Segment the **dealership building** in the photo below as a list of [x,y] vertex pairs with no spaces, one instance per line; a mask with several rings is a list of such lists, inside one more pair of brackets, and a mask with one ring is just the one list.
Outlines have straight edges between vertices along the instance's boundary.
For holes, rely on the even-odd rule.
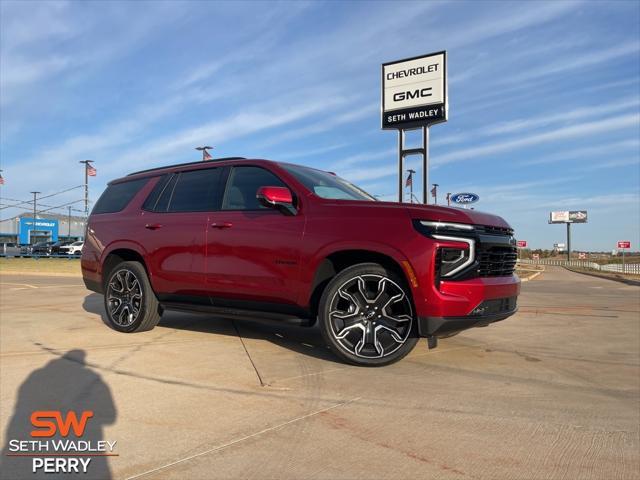
[[84,234],[84,217],[52,214],[46,214],[38,215],[35,221],[32,214],[22,214],[18,216],[8,219],[0,220],[0,243],[8,242],[22,244],[31,244],[43,241],[75,241],[83,238]]

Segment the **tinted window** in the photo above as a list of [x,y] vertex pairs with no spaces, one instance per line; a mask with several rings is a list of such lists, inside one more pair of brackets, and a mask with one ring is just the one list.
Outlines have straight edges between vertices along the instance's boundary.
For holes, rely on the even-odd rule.
[[219,196],[220,190],[219,186],[221,169],[217,168],[213,169],[203,169],[183,172],[178,175],[169,203],[169,207],[168,211],[175,212],[200,211],[209,211],[216,210],[219,203]]
[[99,199],[94,208],[91,214],[111,213],[121,211],[142,187],[146,184],[149,179],[147,178],[140,179],[116,184],[108,186],[106,190]]
[[[143,204],[142,209],[154,211],[159,198],[160,197],[172,176],[172,174],[166,174],[160,178]],[[166,211],[166,205],[165,208]]]
[[234,167],[228,180],[223,203],[223,210],[255,210],[267,208],[260,204],[256,196],[258,189],[264,186],[276,186],[287,187],[277,176],[265,169],[257,167],[247,166],[245,167]]
[[310,168],[287,164],[281,164],[282,167],[290,173],[307,188],[321,198],[332,199],[357,200],[375,201],[375,198],[360,188],[337,176],[330,173]]

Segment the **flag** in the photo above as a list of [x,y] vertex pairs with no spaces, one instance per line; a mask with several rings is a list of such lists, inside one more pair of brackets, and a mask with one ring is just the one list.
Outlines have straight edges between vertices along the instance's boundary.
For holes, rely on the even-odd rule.
[[95,176],[97,175],[97,171],[95,167],[94,167],[89,164],[87,164],[87,175],[90,176]]
[[431,193],[432,197],[436,198],[437,194],[437,187],[435,186],[431,189]]
[[450,201],[451,203],[450,196],[451,198],[451,193],[447,193],[446,197],[447,205],[450,206]]
[[412,176],[413,172],[409,172],[409,174],[406,180],[405,187],[411,187],[412,185]]
[[203,151],[203,161],[212,160],[213,160],[213,158],[205,148]]
[[5,181],[1,174],[0,175],[0,185],[4,185],[5,183]]

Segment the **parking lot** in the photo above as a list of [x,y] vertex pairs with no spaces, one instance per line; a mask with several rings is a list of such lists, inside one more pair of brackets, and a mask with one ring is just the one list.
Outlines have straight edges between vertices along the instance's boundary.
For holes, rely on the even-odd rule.
[[[101,426],[92,433],[96,439],[117,441],[116,456],[102,458],[101,475],[116,478],[286,478],[361,479],[382,478],[538,478],[625,479],[638,478],[640,459],[640,288],[551,267],[535,280],[524,283],[518,315],[488,328],[474,329],[442,341],[436,350],[428,351],[424,340],[403,362],[375,370],[340,364],[322,344],[317,332],[290,326],[237,323],[184,313],[166,312],[159,326],[150,332],[128,335],[115,332],[103,323],[102,297],[84,289],[80,278],[8,274],[0,277],[1,398],[2,445],[29,428],[18,421],[30,409],[46,409],[41,399],[64,397],[68,410],[90,403]],[[13,471],[20,460],[4,457],[3,475]]]

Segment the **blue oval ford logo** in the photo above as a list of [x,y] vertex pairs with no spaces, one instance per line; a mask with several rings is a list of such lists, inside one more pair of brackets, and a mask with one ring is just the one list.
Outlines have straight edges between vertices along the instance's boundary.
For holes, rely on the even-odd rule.
[[472,193],[457,193],[451,196],[451,201],[458,204],[467,204],[476,203],[480,199],[479,195]]

